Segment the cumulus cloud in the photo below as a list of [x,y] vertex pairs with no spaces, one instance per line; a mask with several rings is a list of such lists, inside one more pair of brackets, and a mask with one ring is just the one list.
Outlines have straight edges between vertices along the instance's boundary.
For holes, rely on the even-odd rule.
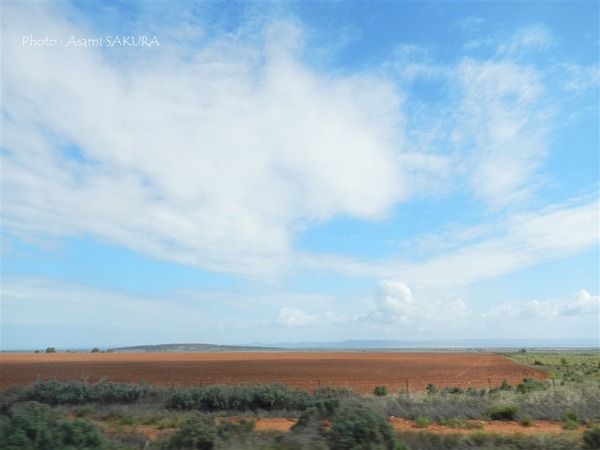
[[513,311],[509,316],[513,318],[517,316],[527,320],[540,320],[544,321],[560,319],[566,316],[598,316],[600,303],[600,297],[597,295],[591,295],[587,290],[581,290],[571,297],[567,299],[532,300],[520,307],[514,304],[508,304],[503,306],[503,311]]
[[390,280],[383,280],[379,282],[375,296],[375,300],[376,310],[369,315],[371,319],[378,322],[406,322],[408,318],[415,309],[415,305],[412,294],[411,289],[401,281],[389,279]]
[[600,296],[591,294],[585,290],[581,290],[572,297],[562,306],[560,311],[562,315],[576,315],[585,314],[596,315],[597,318],[600,309]]

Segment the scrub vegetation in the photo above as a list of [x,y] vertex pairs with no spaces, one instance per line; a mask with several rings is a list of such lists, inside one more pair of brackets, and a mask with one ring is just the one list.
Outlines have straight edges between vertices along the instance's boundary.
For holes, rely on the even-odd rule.
[[[426,390],[415,392],[389,389],[381,384],[372,394],[359,394],[347,388],[323,387],[309,391],[277,383],[257,385],[158,386],[141,383],[39,381],[27,386],[13,386],[0,393],[0,449],[142,449],[146,450],[185,449],[256,449],[273,450],[318,449],[354,450],[445,449],[600,449],[600,387],[597,380],[598,354],[518,354],[508,355],[521,363],[540,365],[554,377],[549,382],[526,378],[516,384],[505,381],[487,388],[468,388],[428,384]],[[538,425],[549,421],[560,426],[559,431],[550,433],[531,433]],[[518,432],[502,433],[488,430],[499,423],[518,427]],[[290,424],[285,430],[263,426],[276,419],[286,418]]]

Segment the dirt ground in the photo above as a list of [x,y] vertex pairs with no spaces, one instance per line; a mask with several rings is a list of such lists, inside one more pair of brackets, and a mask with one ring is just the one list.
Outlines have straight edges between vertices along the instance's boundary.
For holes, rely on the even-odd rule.
[[[533,421],[530,426],[526,427],[517,422],[487,421],[479,421],[473,420],[467,422],[467,426],[463,428],[454,428],[433,423],[425,428],[419,428],[414,421],[409,421],[404,419],[392,417],[388,419],[396,432],[412,431],[416,432],[425,431],[434,433],[461,434],[469,434],[478,431],[500,434],[545,434],[580,433],[583,431],[583,427],[577,430],[565,430],[562,422],[550,421]],[[286,432],[297,422],[293,419],[285,418],[272,418],[270,419],[257,419],[255,426],[256,431],[279,431]]]
[[454,386],[482,388],[498,386],[504,378],[513,385],[526,377],[545,379],[549,377],[544,372],[519,365],[497,354],[473,352],[456,353],[366,352],[251,352],[193,353],[156,352],[155,353],[0,353],[1,378],[0,390],[14,384],[25,385],[41,379],[129,382],[134,383],[143,381],[157,385],[170,385],[255,384],[281,382],[293,387],[309,390],[324,386],[347,387],[359,393],[372,393],[375,386],[384,385],[391,391],[423,391],[430,382],[439,387]]

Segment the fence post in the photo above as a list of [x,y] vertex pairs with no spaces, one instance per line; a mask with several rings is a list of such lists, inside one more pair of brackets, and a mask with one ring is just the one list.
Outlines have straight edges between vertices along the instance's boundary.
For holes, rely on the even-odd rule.
[[405,379],[406,385],[406,394],[408,400],[410,398],[409,389],[409,385],[408,378]]

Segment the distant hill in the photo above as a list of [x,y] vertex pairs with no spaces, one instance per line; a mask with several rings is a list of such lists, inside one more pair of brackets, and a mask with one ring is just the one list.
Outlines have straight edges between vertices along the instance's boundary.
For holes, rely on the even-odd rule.
[[189,343],[185,344],[171,344],[149,345],[142,345],[114,348],[109,350],[116,352],[233,352],[256,351],[276,351],[281,349],[275,347],[257,346],[218,345],[213,344],[193,343]]
[[220,345],[200,343],[145,345],[122,347],[110,349],[110,351],[121,352],[241,352],[290,351],[326,350],[349,351],[363,350],[408,351],[426,350],[431,351],[479,351],[484,350],[493,351],[526,348],[527,349],[598,349],[598,344],[595,340],[579,339],[546,340],[542,339],[456,339],[454,340],[408,340],[404,341],[392,340],[350,340],[335,342],[285,342],[265,344],[261,343],[254,343],[247,345]]

